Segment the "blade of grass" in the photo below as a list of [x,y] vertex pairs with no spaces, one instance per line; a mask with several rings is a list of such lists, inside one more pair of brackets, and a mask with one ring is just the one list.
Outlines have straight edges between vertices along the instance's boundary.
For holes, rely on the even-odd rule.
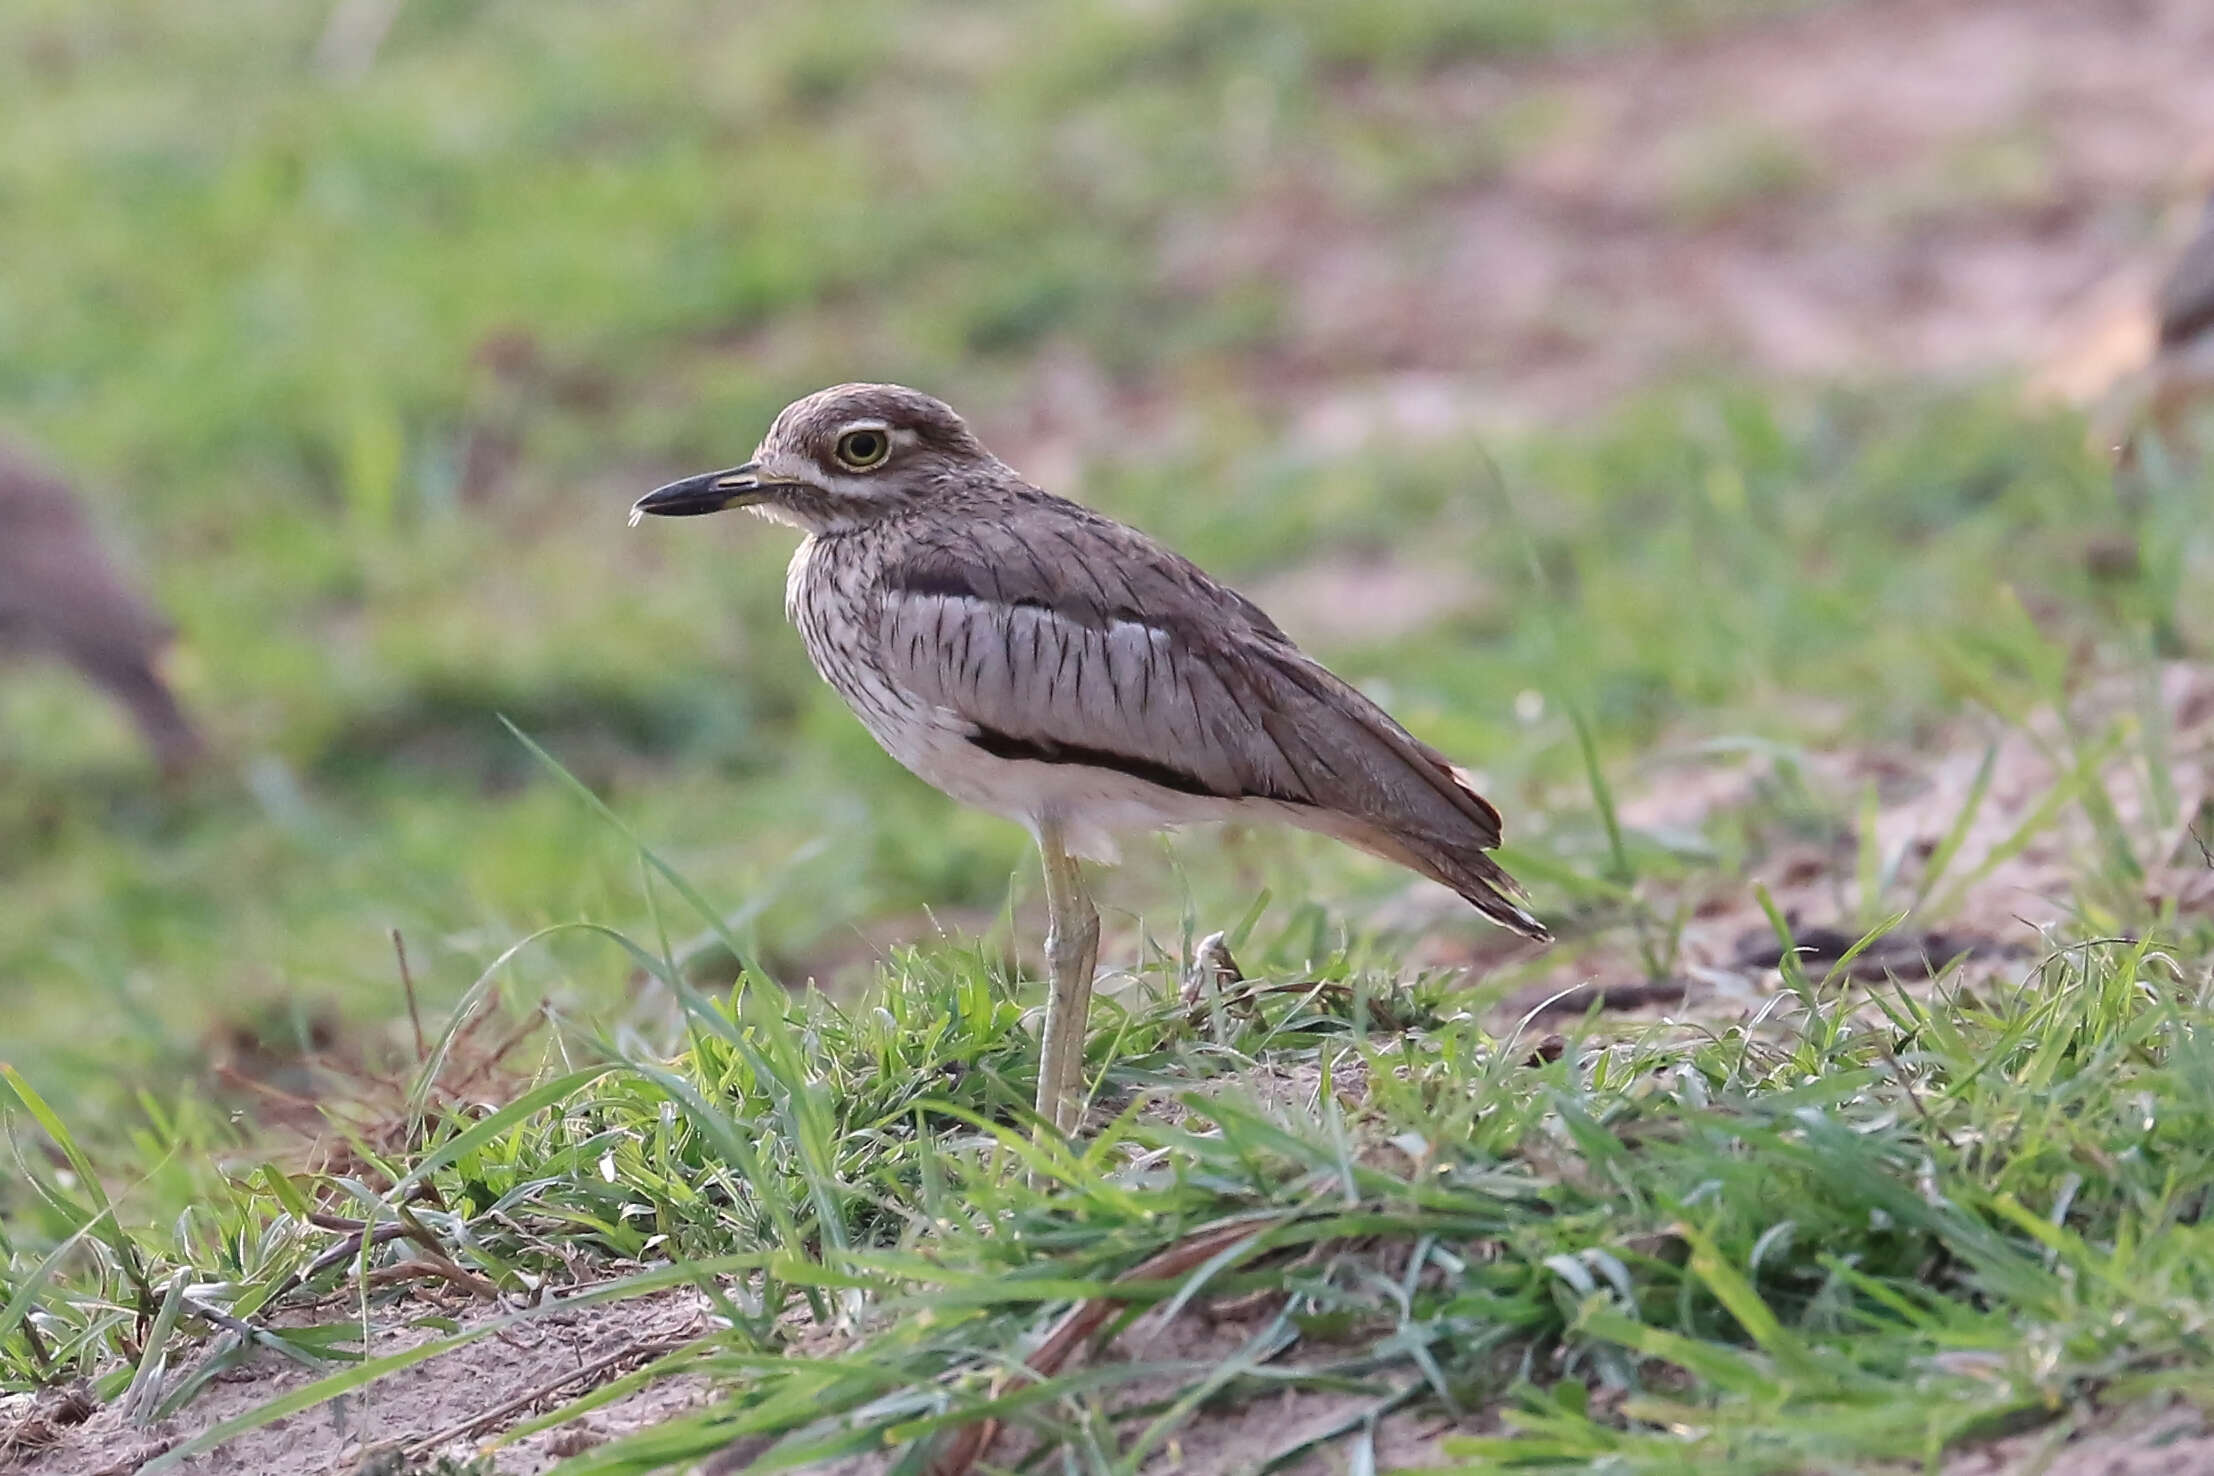
[[750,975],[782,987],[775,974],[763,964],[754,950],[742,942],[726,923],[723,912],[715,907],[686,878],[643,841],[629,825],[589,787],[504,715],[499,719],[513,737],[543,765],[631,844],[637,854],[677,891]]

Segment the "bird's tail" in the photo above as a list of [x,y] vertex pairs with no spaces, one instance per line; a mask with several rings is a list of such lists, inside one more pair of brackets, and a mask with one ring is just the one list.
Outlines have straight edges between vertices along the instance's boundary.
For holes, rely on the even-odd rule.
[[1345,816],[1320,826],[1343,841],[1416,872],[1449,887],[1494,923],[1533,941],[1551,942],[1551,932],[1522,903],[1528,898],[1525,889],[1483,849],[1470,845],[1441,845],[1428,838],[1417,839],[1367,824],[1348,823]]
[[1519,883],[1487,854],[1475,852],[1457,855],[1425,857],[1417,869],[1450,887],[1493,922],[1533,941],[1550,942],[1552,934],[1521,902],[1528,896]]
[[[1527,901],[1527,891],[1481,848],[1453,847],[1448,853],[1426,857],[1430,864],[1419,868],[1452,888],[1491,920],[1525,937],[1542,942],[1552,939],[1548,929],[1520,903]],[[1456,786],[1487,809],[1492,809],[1479,793],[1475,776],[1461,766],[1447,762],[1447,773]],[[1498,838],[1496,824],[1490,838],[1494,844]]]

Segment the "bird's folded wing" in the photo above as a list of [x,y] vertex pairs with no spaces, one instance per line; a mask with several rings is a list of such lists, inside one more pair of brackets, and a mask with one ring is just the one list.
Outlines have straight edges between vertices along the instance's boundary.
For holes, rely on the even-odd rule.
[[1027,504],[1003,523],[919,544],[885,571],[879,632],[881,659],[893,680],[973,727],[972,741],[997,754],[1114,768],[1174,789],[1227,799],[1258,798],[1322,808],[1427,846],[1474,851],[1499,843],[1499,816],[1443,756],[1416,740],[1373,703],[1304,655],[1256,606],[1143,536],[1069,503]]

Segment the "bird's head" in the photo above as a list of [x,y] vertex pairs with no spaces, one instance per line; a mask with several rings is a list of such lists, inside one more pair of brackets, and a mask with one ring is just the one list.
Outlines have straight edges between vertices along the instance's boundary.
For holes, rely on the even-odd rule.
[[843,384],[793,402],[778,415],[750,460],[740,466],[672,482],[642,497],[631,509],[634,526],[644,515],[693,516],[740,506],[817,533],[846,530],[897,513],[949,486],[972,482],[979,475],[1008,475],[947,405],[918,391],[890,384]]

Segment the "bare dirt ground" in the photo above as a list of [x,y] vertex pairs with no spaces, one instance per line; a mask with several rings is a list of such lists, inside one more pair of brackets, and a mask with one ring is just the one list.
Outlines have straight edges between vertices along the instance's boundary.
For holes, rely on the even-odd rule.
[[[1297,353],[1255,375],[1308,404],[1300,429],[1316,445],[1347,446],[1373,435],[1569,419],[1657,377],[1692,365],[1814,379],[2018,373],[2071,393],[2100,379],[2086,365],[2126,362],[2143,295],[2214,170],[2214,5],[2204,0],[1870,0],[1647,52],[1514,68],[1464,66],[1364,101],[1452,125],[1522,119],[1532,140],[1487,176],[1381,220],[1317,204],[1319,192],[1294,178],[1262,208],[1193,224],[1164,247],[1166,270],[1197,289],[1262,277],[1289,285]],[[480,1341],[186,1464],[190,1472],[327,1471],[392,1442],[421,1442],[625,1348],[684,1335],[705,1314],[695,1295],[671,1293],[534,1324],[511,1340]],[[60,1399],[0,1413],[22,1443],[0,1455],[0,1468],[44,1476],[131,1472],[155,1453],[296,1385],[305,1375],[262,1354],[170,1422],[139,1431],[110,1409],[58,1420]],[[1956,1457],[1947,1476],[2184,1472],[2214,1466],[2214,1440],[2192,1416],[2129,1410],[2073,1430],[2037,1432]],[[1935,759],[1839,758],[1839,780],[1878,784],[1882,847],[1927,856],[1981,762],[1980,743]],[[1962,898],[1962,928],[1978,938],[2027,942],[2067,892],[2072,835],[2064,828],[1992,867]],[[1147,1468],[1204,1474],[1251,1469],[1283,1438],[1348,1411],[1270,1402],[1200,1420]],[[1739,946],[1761,919],[1717,913],[1696,918],[1684,946],[1701,999],[1649,1001],[1653,1008],[1744,1008],[1770,987]],[[680,1409],[701,1391],[678,1381],[502,1450],[499,1471],[537,1473],[565,1452]],[[1973,870],[2055,780],[2050,759],[2015,739],[1956,869]],[[2180,800],[2206,795],[2214,704],[2203,673],[2177,672],[2159,702],[2196,756],[2176,770]],[[1833,855],[1782,861],[1770,885],[1811,924],[1848,915],[1852,899]],[[1442,1426],[1395,1414],[1377,1426],[1378,1468],[1435,1463]],[[1418,579],[1367,626],[1338,638],[1387,638],[1437,617],[1438,586]],[[1026,436],[1040,461],[1090,429],[1061,419]],[[1232,1323],[1174,1331],[1200,1357],[1238,1341]],[[376,1335],[380,1354],[428,1337],[397,1320]],[[455,1454],[531,1412],[529,1402],[441,1451]],[[1741,774],[1700,785],[1699,806],[1728,805]],[[1654,804],[1629,817],[1646,825],[1697,821]],[[1111,416],[1105,395],[1069,392],[1054,399]],[[2160,872],[2158,885],[2208,887],[2185,867]],[[1347,1450],[1292,1469],[1343,1468]],[[1346,571],[1320,566],[1304,578],[1343,581]]]
[[2193,1476],[2214,1469],[2214,1434],[2199,1411],[2163,1400],[2119,1409],[2086,1411],[2052,1428],[2006,1439],[1948,1460],[1943,1476],[2118,1476]]
[[[362,1390],[248,1433],[174,1468],[191,1476],[342,1472],[419,1469],[400,1458],[468,1460],[482,1441],[602,1384],[707,1329],[708,1302],[698,1291],[686,1288],[554,1312],[375,1381]],[[312,1381],[317,1375],[265,1349],[221,1376],[181,1415],[143,1427],[131,1425],[116,1404],[84,1414],[64,1390],[43,1396],[35,1408],[0,1412],[0,1431],[14,1430],[14,1446],[0,1445],[0,1471],[19,1476],[124,1476],[200,1432]],[[680,1377],[653,1384],[570,1423],[508,1444],[496,1458],[501,1476],[535,1476],[566,1456],[669,1417],[704,1399],[708,1391],[698,1380]],[[458,1309],[412,1295],[377,1310],[384,1321],[370,1342],[371,1358],[397,1353],[444,1334],[410,1322],[432,1315],[454,1317],[465,1328],[495,1320],[505,1312]]]
[[1318,445],[1347,447],[1382,429],[1409,435],[1572,419],[1661,375],[1696,367],[1820,380],[2018,373],[2065,394],[2088,396],[2150,346],[2143,303],[2214,182],[2214,9],[2196,0],[1870,0],[1650,51],[1531,67],[1470,66],[1358,99],[1382,116],[1470,128],[1506,120],[1528,139],[1482,181],[1368,217],[1293,179],[1257,209],[1188,224],[1165,250],[1170,275],[1201,289],[1256,279],[1289,285],[1296,351],[1268,375],[1273,394],[1298,385],[1305,433]]
[[[1765,889],[1794,932],[1805,974],[1820,981],[1841,963],[1846,977],[1871,985],[2018,986],[2033,977],[2101,869],[2105,844],[2073,796],[2093,782],[2110,798],[2115,824],[2144,872],[2138,885],[2149,902],[2196,915],[2214,907],[2214,860],[2200,849],[2194,824],[2214,795],[2214,671],[2175,662],[2149,691],[2121,681],[2096,685],[2080,697],[2075,741],[2048,712],[2021,728],[1984,732],[1985,723],[1963,722],[1919,752],[1862,751],[1808,756],[1806,780],[1845,802],[1874,792],[1874,852],[1890,879],[1877,899],[1861,897],[1859,835],[1779,847],[1724,890],[1691,902],[1664,977],[1655,978],[1625,944],[1560,960],[1505,1001],[1499,1023],[1573,1019],[1593,1006],[1653,1018],[1741,1019],[1761,1013],[1782,987],[1778,940],[1754,888]],[[1773,769],[1765,760],[1661,776],[1619,807],[1624,826],[1656,833],[1695,831],[1709,817],[1755,804]],[[2141,750],[2126,745],[2099,761],[2083,758],[2122,711],[2166,734],[2163,790]],[[1941,930],[1900,929],[1844,962],[1868,924],[1894,911],[1917,889],[1947,921]],[[1421,958],[1437,966],[1469,963],[1466,946],[1437,942]],[[1485,938],[1482,959],[1525,945]],[[1434,901],[1426,892],[1406,900],[1410,922]]]
[[[1393,1400],[1291,1388],[1239,1406],[1210,1407],[1151,1448],[1137,1469],[1144,1476],[1242,1476],[1265,1469],[1293,1476],[1342,1476],[1352,1467],[1357,1446],[1377,1471],[1448,1467],[1443,1441],[1452,1434],[1496,1433],[1478,1417],[1463,1423],[1439,1413],[1388,1407]],[[1245,1352],[1275,1309],[1253,1306],[1222,1309],[1193,1308],[1167,1326],[1144,1318],[1087,1363],[1106,1370],[1140,1361],[1167,1371],[1157,1378],[1140,1375],[1110,1386],[1097,1397],[1097,1406],[1111,1416],[1130,1421],[1182,1393],[1194,1368],[1216,1366]],[[898,1460],[897,1454],[869,1453],[812,1468],[816,1476],[884,1476]],[[1008,1434],[982,1451],[973,1468],[977,1473],[1020,1469],[1029,1453],[1024,1442]]]

